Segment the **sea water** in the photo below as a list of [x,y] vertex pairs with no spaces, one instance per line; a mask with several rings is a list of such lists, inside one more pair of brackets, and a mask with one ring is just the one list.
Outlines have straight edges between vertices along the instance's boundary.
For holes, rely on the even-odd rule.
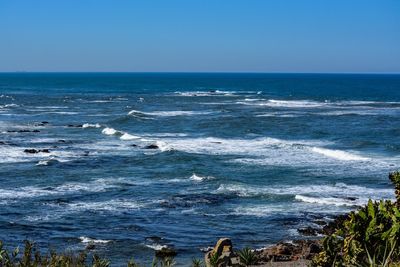
[[[311,225],[317,219],[329,220],[336,215],[352,210],[372,199],[394,199],[394,192],[386,175],[400,166],[400,75],[274,74],[106,73],[2,73],[0,77],[0,239],[9,246],[21,245],[24,239],[34,240],[43,250],[50,249],[80,251],[89,243],[94,242],[96,253],[111,259],[115,266],[123,265],[132,257],[144,262],[151,261],[155,250],[165,246],[174,247],[178,253],[176,260],[182,265],[188,264],[192,257],[202,257],[201,249],[212,246],[219,237],[230,237],[237,248],[248,246],[260,248],[278,241],[303,238],[296,229]],[[48,150],[48,152],[28,153],[24,149]]]

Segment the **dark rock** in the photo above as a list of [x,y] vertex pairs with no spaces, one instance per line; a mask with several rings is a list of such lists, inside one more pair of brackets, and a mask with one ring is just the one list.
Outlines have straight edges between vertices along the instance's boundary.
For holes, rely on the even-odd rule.
[[146,149],[158,149],[159,147],[157,145],[153,144],[149,145],[145,146],[147,147],[143,147]]
[[59,143],[65,143],[66,141],[62,139],[58,140]]
[[86,245],[86,249],[88,250],[92,250],[95,249],[96,246],[95,246],[94,242],[90,242]]
[[0,141],[0,145],[5,145],[6,143],[4,141]]
[[304,227],[306,228],[301,228],[297,229],[298,232],[303,235],[308,236],[316,236],[317,234],[317,229],[310,227]]
[[46,121],[43,121],[40,123],[44,124],[48,124],[50,122]]
[[177,254],[176,250],[175,250],[172,248],[167,247],[163,247],[159,250],[156,250],[155,253],[156,257],[162,258],[171,257],[175,257]]
[[48,153],[50,153],[50,150],[48,149],[41,149],[43,150],[39,150],[39,152]]
[[82,124],[72,125],[74,124],[70,124],[68,125],[66,126],[68,127],[77,128],[81,128],[84,126]]
[[129,146],[136,147],[138,146],[136,144],[132,144]]
[[89,156],[89,151],[84,151],[83,156]]
[[327,225],[327,222],[322,220],[314,220],[313,223],[321,226]]
[[34,149],[25,149],[24,152],[26,153],[35,154],[33,153],[38,153],[41,151]]
[[335,218],[334,221],[330,222],[325,226],[323,227],[322,232],[325,235],[330,235],[334,233],[336,228],[341,228],[345,220],[347,220],[349,217],[348,213],[343,215],[340,215]]
[[34,133],[40,132],[40,131],[36,129],[31,132],[36,132]]

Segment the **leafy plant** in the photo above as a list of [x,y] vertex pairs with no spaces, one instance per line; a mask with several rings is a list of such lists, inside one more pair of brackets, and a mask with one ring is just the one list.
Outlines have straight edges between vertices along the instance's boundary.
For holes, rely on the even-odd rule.
[[210,260],[210,265],[213,267],[218,267],[219,257],[217,253],[213,252],[211,252],[210,255],[209,262]]
[[257,256],[254,252],[253,250],[252,250],[248,247],[247,247],[239,251],[238,252],[240,262],[246,266],[252,265],[256,264],[258,260]]
[[323,243],[323,251],[316,256],[312,262],[312,266],[393,266],[400,262],[400,213],[399,209],[400,191],[400,172],[390,173],[389,177],[396,187],[396,194],[397,202],[393,203],[388,200],[383,200],[376,202],[369,200],[368,204],[357,211],[350,213],[347,219],[342,222],[337,224],[334,233],[324,238]]
[[202,267],[204,266],[202,260],[198,259],[192,259],[192,267]]

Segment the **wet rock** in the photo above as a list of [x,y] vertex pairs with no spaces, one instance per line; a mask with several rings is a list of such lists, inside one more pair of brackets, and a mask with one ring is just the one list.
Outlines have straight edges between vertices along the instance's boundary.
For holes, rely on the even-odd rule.
[[316,236],[318,232],[317,233],[317,229],[310,227],[304,227],[306,228],[301,228],[297,229],[298,232],[303,235],[308,236]]
[[44,124],[48,124],[50,122],[46,121],[43,121],[40,123]]
[[74,128],[81,128],[84,126],[81,124],[76,124],[78,125],[70,124],[68,125],[67,126],[67,127]]
[[136,147],[138,146],[136,144],[132,144],[129,146]]
[[36,133],[41,131],[37,130],[31,130],[23,129],[21,130],[7,130],[8,133],[27,133],[32,132]]
[[147,149],[158,149],[159,147],[157,145],[153,144],[149,145],[148,145],[143,148]]
[[335,229],[339,228],[343,225],[344,221],[348,219],[349,218],[348,214],[343,214],[345,215],[340,215],[335,218],[334,221],[330,222],[325,226],[323,227],[322,232],[325,235],[330,235],[334,233]]
[[0,145],[5,145],[7,144],[3,141],[0,141]]
[[310,259],[320,252],[322,248],[321,241],[317,240],[297,240],[292,243],[284,243],[282,242],[270,247],[262,249],[257,251],[259,260],[260,262],[265,263],[273,261],[296,261],[304,259]]
[[58,140],[59,143],[66,143],[66,141],[62,139]]
[[92,250],[96,248],[95,243],[94,242],[90,242],[86,245],[86,249],[88,250]]
[[156,257],[163,258],[171,257],[175,257],[177,254],[176,250],[172,249],[174,248],[167,247],[163,247],[160,249],[155,251],[155,253]]
[[48,149],[25,149],[24,152],[27,153],[33,154],[42,152],[43,153],[50,153],[50,150]]
[[25,149],[24,152],[27,153],[34,154],[35,153],[39,153],[39,150],[33,149]]
[[314,220],[313,223],[321,226],[327,225],[327,222],[322,220]]

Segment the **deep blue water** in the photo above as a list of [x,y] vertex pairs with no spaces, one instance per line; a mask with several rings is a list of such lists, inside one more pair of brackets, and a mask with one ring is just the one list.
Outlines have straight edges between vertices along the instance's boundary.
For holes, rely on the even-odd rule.
[[[388,172],[398,168],[400,161],[400,75],[238,74],[161,74],[157,73],[37,74],[26,73],[4,74],[0,75],[0,239],[10,246],[20,245],[24,239],[36,240],[41,247],[72,250],[83,249],[89,240],[96,240],[96,252],[111,258],[117,267],[133,256],[140,260],[153,258],[154,248],[164,245],[173,246],[178,250],[177,261],[185,265],[193,257],[203,257],[199,249],[213,245],[218,237],[229,236],[237,246],[262,247],[281,240],[301,238],[295,229],[308,225],[316,218],[331,216],[351,210],[372,198],[394,198],[393,191],[387,178]],[[28,154],[24,149],[49,149],[49,153]],[[158,149],[145,149],[150,144],[158,145]],[[17,132],[20,130],[39,130],[39,132]]]

